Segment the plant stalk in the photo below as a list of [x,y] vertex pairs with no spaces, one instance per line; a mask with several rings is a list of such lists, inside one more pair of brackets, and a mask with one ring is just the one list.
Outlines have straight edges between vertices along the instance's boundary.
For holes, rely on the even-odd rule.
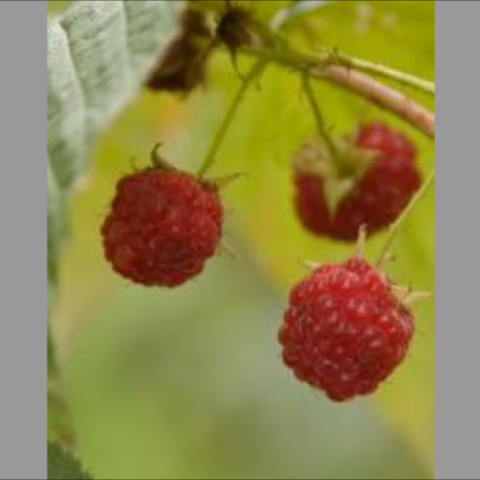
[[[434,113],[411,97],[377,80],[363,72],[354,70],[352,65],[348,67],[341,65],[337,55],[327,52],[316,54],[301,51],[294,48],[286,42],[274,32],[270,32],[267,40],[270,45],[274,44],[273,39],[280,38],[281,48],[269,47],[257,47],[246,46],[241,49],[243,53],[262,59],[266,62],[275,63],[308,74],[312,77],[321,80],[326,80],[359,96],[365,98],[379,107],[396,115],[406,121],[432,139],[435,137],[435,118]],[[365,69],[373,69],[372,64],[356,60],[358,65]],[[392,74],[392,69],[386,68],[380,68],[385,78],[388,72]],[[416,78],[415,84],[430,83]],[[406,73],[402,78],[404,85],[407,78],[412,78]],[[399,76],[398,72],[393,75],[398,80]]]
[[204,177],[215,161],[217,153],[226,135],[234,117],[252,82],[259,76],[266,66],[265,60],[258,59],[247,74],[231,103],[223,119],[217,132],[197,173],[199,177]]
[[407,206],[400,215],[395,222],[391,224],[388,237],[381,250],[377,262],[378,267],[384,263],[384,259],[388,256],[393,245],[410,215],[421,199],[427,194],[435,179],[435,170],[433,170],[424,182],[421,187],[412,198]]
[[418,90],[433,96],[435,95],[435,84],[432,82],[418,77],[409,73],[398,70],[380,63],[357,58],[337,51],[332,52],[332,64],[336,64],[342,66],[361,72],[378,76],[382,78],[395,81],[402,85],[414,88]]

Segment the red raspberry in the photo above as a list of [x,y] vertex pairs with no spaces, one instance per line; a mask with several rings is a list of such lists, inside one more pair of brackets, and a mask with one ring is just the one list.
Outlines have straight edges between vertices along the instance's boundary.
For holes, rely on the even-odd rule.
[[361,127],[354,143],[361,149],[373,151],[377,154],[369,168],[355,185],[341,200],[332,215],[329,211],[324,190],[324,179],[321,175],[303,170],[297,165],[295,171],[296,195],[295,201],[298,214],[304,226],[314,233],[326,235],[332,238],[351,241],[355,240],[360,226],[366,224],[370,234],[391,224],[399,215],[421,184],[421,178],[415,162],[416,148],[405,135],[381,123],[371,123]]
[[315,269],[312,274],[294,287],[291,291],[289,305],[284,314],[284,322],[279,332],[279,340],[283,347],[283,361],[292,370],[298,379],[324,391],[330,399],[339,402],[361,395],[371,394],[382,383],[404,359],[414,331],[414,319],[407,307],[403,305],[393,293],[389,282],[384,275],[359,257],[354,257],[343,263],[323,265]]
[[201,272],[207,259],[215,254],[222,232],[223,208],[215,187],[205,182],[200,181],[186,172],[158,167],[152,167],[124,177],[117,184],[115,197],[112,203],[111,209],[101,229],[106,258],[117,272],[137,283],[145,285],[167,286],[172,287],[183,283]]

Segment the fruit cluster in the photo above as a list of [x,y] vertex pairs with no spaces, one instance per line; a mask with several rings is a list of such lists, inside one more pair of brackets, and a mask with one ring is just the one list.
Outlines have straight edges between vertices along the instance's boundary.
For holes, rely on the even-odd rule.
[[[283,351],[283,361],[299,380],[325,392],[330,399],[339,402],[374,392],[405,358],[414,332],[414,317],[408,305],[406,290],[396,286],[385,274],[357,253],[343,263],[318,265],[308,276],[292,288],[278,337]],[[175,168],[159,157],[156,148],[152,153],[152,165],[120,179],[108,214],[101,229],[105,255],[115,271],[134,282],[148,286],[175,287],[200,274],[209,259],[217,252],[221,241],[224,212],[219,190],[221,183],[203,179]],[[379,122],[362,125],[354,137],[338,144],[337,157],[329,157],[320,143],[308,141],[296,156],[294,162],[296,195],[295,204],[301,222],[310,232],[341,240],[353,240],[362,232],[358,241],[362,244],[367,231],[371,234],[390,224],[398,217],[420,185],[420,176],[415,163],[416,152],[414,144],[404,135]],[[332,195],[332,185],[340,191]]]

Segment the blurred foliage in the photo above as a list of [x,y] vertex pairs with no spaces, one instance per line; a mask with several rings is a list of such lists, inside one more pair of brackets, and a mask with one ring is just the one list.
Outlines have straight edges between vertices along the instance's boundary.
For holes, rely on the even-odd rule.
[[[147,162],[150,146],[159,139],[165,143],[164,156],[182,168],[196,169],[240,81],[225,54],[216,54],[211,62],[209,84],[186,99],[144,92],[135,104],[128,108],[100,141],[93,156],[91,173],[81,184],[71,206],[72,241],[65,252],[60,270],[61,294],[53,316],[81,456],[97,478],[431,478],[433,459],[434,397],[434,346],[433,305],[427,302],[417,308],[417,335],[408,360],[375,397],[340,405],[329,402],[322,395],[297,382],[281,363],[276,338],[288,287],[305,273],[297,260],[341,260],[353,247],[311,237],[297,222],[292,207],[292,190],[289,163],[300,143],[314,132],[314,124],[297,76],[272,66],[247,96],[219,154],[213,174],[244,170],[249,176],[228,187],[224,194],[228,213],[226,229],[227,242],[234,247],[236,258],[220,257],[210,261],[203,275],[177,290],[148,289],[128,284],[113,274],[103,257],[98,230],[119,176]],[[287,31],[296,43],[311,49],[336,46],[356,56],[378,61],[433,79],[434,70],[433,2],[381,2],[332,2],[295,20]],[[396,261],[389,269],[396,281],[433,291],[434,251],[434,199],[432,194],[416,210],[395,248]],[[318,85],[316,92],[325,115],[335,132],[349,132],[362,118],[384,118],[409,133],[418,143],[420,164],[426,173],[433,167],[433,143],[390,116],[329,85]],[[283,2],[247,2],[262,19],[268,19]],[[384,236],[369,240],[369,252],[374,257]],[[242,71],[248,69],[247,61],[239,63]],[[423,102],[432,105],[430,99],[420,96]]]
[[81,467],[78,461],[76,460],[60,446],[55,443],[48,443],[48,479],[57,480],[55,479],[72,480],[88,480],[91,478]]

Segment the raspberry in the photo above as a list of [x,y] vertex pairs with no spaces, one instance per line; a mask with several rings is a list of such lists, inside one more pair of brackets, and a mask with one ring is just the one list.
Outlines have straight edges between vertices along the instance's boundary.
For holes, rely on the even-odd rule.
[[206,182],[202,182],[186,172],[155,166],[123,177],[117,184],[115,197],[101,230],[106,258],[112,265],[115,271],[137,283],[150,286],[178,286],[201,272],[207,259],[215,254],[222,232],[223,208],[215,187]]
[[[355,240],[360,226],[366,224],[370,234],[390,225],[402,211],[421,184],[420,174],[416,166],[416,149],[410,140],[404,135],[381,123],[371,123],[361,127],[355,139],[355,146],[361,150],[375,153],[372,163],[359,179],[355,181],[354,186],[341,199],[332,213],[329,209],[325,191],[325,178],[321,174],[303,169],[300,163],[296,163],[295,172],[296,196],[295,201],[297,213],[304,226],[314,233],[328,236],[335,239],[351,241]],[[298,157],[308,154],[312,156],[314,147],[311,143],[305,145]]]
[[283,360],[298,379],[324,391],[331,400],[341,402],[359,395],[366,395],[375,391],[380,383],[388,377],[404,358],[414,331],[414,319],[410,311],[395,295],[387,278],[363,259],[355,256],[343,263],[324,265],[316,268],[309,276],[294,287],[290,294],[289,305],[284,314],[284,321],[279,333],[279,340],[283,347]]

